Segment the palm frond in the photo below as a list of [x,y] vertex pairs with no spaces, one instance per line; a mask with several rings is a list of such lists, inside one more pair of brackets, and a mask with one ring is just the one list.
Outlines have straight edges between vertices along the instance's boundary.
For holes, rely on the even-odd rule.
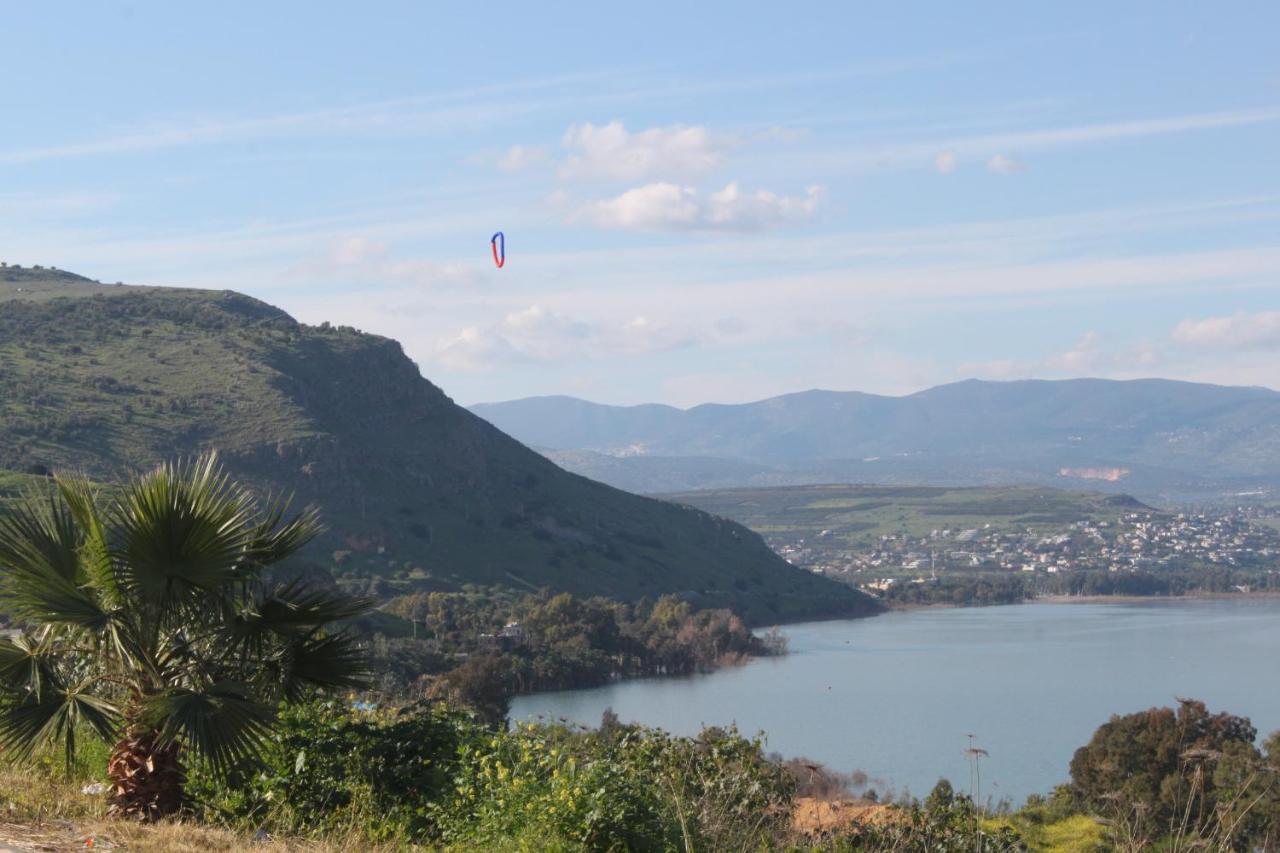
[[75,581],[79,566],[78,555],[79,535],[72,515],[53,493],[41,493],[37,490],[26,494],[23,501],[8,510],[0,520],[0,564],[13,568],[57,576],[69,581]]
[[179,741],[208,764],[215,773],[224,774],[236,765],[257,758],[274,717],[274,708],[255,699],[247,685],[235,682],[218,682],[201,690],[171,689],[145,699],[143,703],[143,719],[157,730],[163,742]]
[[348,633],[304,636],[290,640],[281,659],[278,689],[283,699],[292,702],[302,699],[309,688],[356,689],[366,687],[370,683],[372,670],[367,653],[355,636]]
[[164,607],[178,604],[193,592],[212,589],[239,580],[246,551],[251,542],[250,527],[254,515],[252,498],[248,491],[233,484],[218,465],[216,455],[211,452],[190,463],[165,464],[131,483],[113,513],[120,540],[116,547],[121,566],[122,587]]
[[265,623],[277,629],[299,626],[313,627],[350,619],[367,613],[375,604],[374,599],[362,596],[352,596],[338,590],[321,588],[309,584],[304,580],[296,579],[287,583],[276,585],[265,594],[256,609]]
[[80,554],[80,573],[96,592],[104,608],[108,610],[118,608],[123,604],[123,598],[114,569],[114,564],[105,528],[92,484],[85,478],[56,476],[55,482],[58,493],[67,507],[79,530],[81,541],[79,548]]
[[224,644],[238,653],[240,659],[252,666],[262,663],[269,664],[274,649],[279,649],[282,641],[311,634],[324,625],[353,618],[366,612],[375,604],[371,598],[350,596],[337,590],[315,588],[302,579],[268,587],[255,585],[248,588],[246,598],[237,611],[226,618],[222,630]]
[[105,614],[92,591],[85,587],[80,566],[82,538],[69,509],[54,496],[31,497],[8,510],[0,520],[0,566],[6,574],[2,593],[17,616],[37,622],[94,627],[101,624]]
[[280,562],[300,550],[323,531],[318,509],[309,505],[291,519],[285,519],[290,503],[289,499],[276,497],[269,501],[266,509],[253,529],[251,542],[248,547],[248,558],[260,566],[267,566]]
[[53,666],[54,658],[48,645],[25,634],[21,634],[11,639],[0,639],[0,684],[5,692],[11,696],[24,697],[28,695],[41,696],[47,685],[57,688],[57,681]]
[[109,740],[116,729],[120,715],[118,709],[108,701],[88,692],[93,681],[87,681],[74,688],[60,691],[45,690],[38,696],[32,694],[19,701],[0,705],[0,749],[20,760],[28,759],[37,747],[62,740],[68,771],[74,762],[77,730],[83,724],[104,740]]

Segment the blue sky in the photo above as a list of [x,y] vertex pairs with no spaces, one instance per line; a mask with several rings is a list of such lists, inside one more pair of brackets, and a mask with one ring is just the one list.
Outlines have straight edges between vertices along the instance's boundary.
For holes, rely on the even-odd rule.
[[[561,392],[612,403],[741,401],[815,387],[899,394],[966,377],[1160,376],[1280,388],[1280,3],[788,3],[502,4],[377,3],[169,4],[7,4],[0,69],[0,260],[58,266],[108,281],[237,289],[281,305],[303,321],[347,324],[399,339],[427,376],[463,403]],[[506,232],[508,264],[495,270],[487,242],[495,230]]]

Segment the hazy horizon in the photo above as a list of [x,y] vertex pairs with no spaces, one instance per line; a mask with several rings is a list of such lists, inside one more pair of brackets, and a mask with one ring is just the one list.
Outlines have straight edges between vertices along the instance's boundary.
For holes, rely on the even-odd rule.
[[[631,407],[651,405],[663,405],[682,410],[686,410],[703,405],[746,405],[774,399],[811,393],[862,394],[871,396],[895,398],[908,397],[941,387],[969,382],[1006,383],[1029,382],[1107,381],[1124,382],[1161,381],[1185,382],[1189,381],[1170,377],[1152,376],[1143,376],[1126,379],[1112,379],[1107,377],[1083,375],[1066,377],[1024,377],[1016,379],[987,379],[976,377],[966,377],[899,393],[876,393],[853,388],[799,388],[764,397],[729,401],[712,399],[688,405],[676,405],[646,401],[631,403],[607,403],[574,394],[538,394],[501,400],[485,400],[462,404],[470,408],[526,400],[562,397],[595,404],[619,407]],[[1243,385],[1227,383],[1196,383],[1280,393],[1280,389],[1262,385]]]
[[[428,8],[389,2],[358,10],[292,3],[200,9],[145,2],[90,8],[58,3],[10,9],[0,71],[25,83],[0,92],[8,132],[0,148],[0,261],[57,266],[113,282],[237,289],[280,306],[305,322],[345,324],[399,339],[426,376],[464,404],[560,393],[612,404],[742,402],[818,386],[899,395],[966,378],[1156,377],[1280,388],[1280,68],[1270,36],[1280,25],[1280,7],[1267,3],[1114,8],[1112,4],[881,7],[651,4],[637,9]],[[488,239],[505,232],[507,264],[495,269]]]

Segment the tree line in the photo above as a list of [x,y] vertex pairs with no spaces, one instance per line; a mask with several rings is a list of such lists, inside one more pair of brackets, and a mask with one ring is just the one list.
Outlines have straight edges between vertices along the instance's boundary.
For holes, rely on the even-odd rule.
[[785,652],[785,642],[776,631],[758,638],[736,614],[724,609],[699,609],[673,595],[628,604],[600,597],[580,598],[567,593],[526,594],[478,589],[460,593],[426,592],[394,598],[384,609],[414,625],[410,637],[380,638],[374,645],[389,691],[445,696],[478,709],[494,720],[504,716],[510,698],[518,693],[595,686],[617,678],[694,673],[758,656]]

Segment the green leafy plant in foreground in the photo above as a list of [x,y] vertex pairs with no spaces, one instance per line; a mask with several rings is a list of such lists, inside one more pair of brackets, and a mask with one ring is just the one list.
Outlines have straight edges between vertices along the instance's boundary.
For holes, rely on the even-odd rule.
[[173,813],[184,804],[187,753],[219,774],[255,759],[270,733],[279,703],[301,699],[312,687],[343,688],[363,684],[367,673],[363,653],[352,636],[325,631],[325,625],[365,612],[370,602],[330,591],[268,580],[265,570],[300,550],[320,529],[313,509],[286,520],[282,501],[261,510],[250,492],[225,476],[212,453],[189,463],[164,465],[131,481],[105,506],[86,479],[57,476],[50,494],[31,495],[0,518],[0,560],[8,609],[31,630],[0,642],[0,746],[19,758],[53,742],[60,743],[69,769],[75,760],[78,735],[87,731],[114,745],[108,764],[112,812],[151,819]]
[[764,756],[760,743],[730,730],[708,729],[696,738],[677,737],[654,729],[613,724],[596,731],[542,724],[521,724],[510,730],[489,727],[474,716],[438,703],[419,703],[395,710],[357,711],[334,701],[287,708],[265,746],[261,769],[219,778],[198,769],[192,780],[192,793],[206,805],[204,816],[242,830],[317,837],[354,832],[373,842],[439,843],[462,849],[507,849],[524,839],[537,839],[534,849],[640,850],[699,849],[758,849],[786,831],[794,782],[787,771]]
[[333,700],[286,707],[263,748],[259,765],[221,777],[197,769],[190,787],[195,798],[205,806],[205,817],[251,829],[267,826],[274,832],[308,834],[355,831],[372,840],[420,838],[434,834],[437,803],[452,796],[454,774],[466,744],[492,735],[468,714],[437,704],[415,704],[392,711],[357,711]]

